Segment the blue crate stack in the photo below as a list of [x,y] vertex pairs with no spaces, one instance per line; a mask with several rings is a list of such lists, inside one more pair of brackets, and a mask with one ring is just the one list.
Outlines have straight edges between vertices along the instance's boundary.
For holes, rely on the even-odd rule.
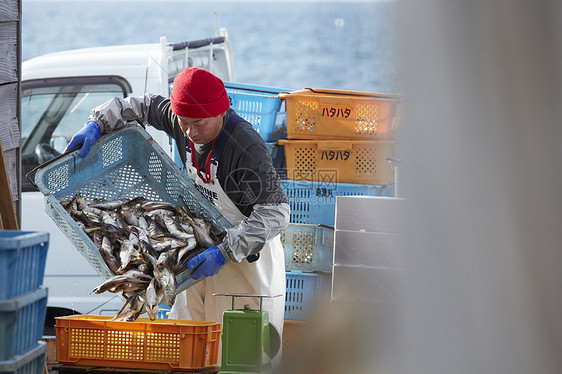
[[0,230],[0,237],[0,301],[0,373],[43,373],[47,354],[47,344],[41,341],[47,306],[48,289],[42,286],[44,274],[50,234],[37,232],[10,230]]
[[231,108],[235,110],[237,114],[249,122],[260,135],[266,144],[269,154],[272,159],[275,168],[279,174],[284,174],[285,162],[283,147],[277,144],[277,140],[286,137],[286,114],[284,103],[279,97],[279,93],[289,91],[288,89],[226,81],[225,86],[230,102]]

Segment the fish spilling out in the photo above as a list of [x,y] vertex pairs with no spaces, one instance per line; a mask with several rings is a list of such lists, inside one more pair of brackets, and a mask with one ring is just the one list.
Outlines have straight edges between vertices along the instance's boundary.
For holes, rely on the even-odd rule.
[[123,306],[113,319],[121,321],[134,321],[145,312],[151,320],[156,319],[159,311],[159,305],[165,301],[171,308],[174,302],[176,293],[176,275],[182,271],[189,260],[206,249],[220,242],[221,237],[212,231],[210,224],[192,214],[186,204],[177,205],[167,202],[152,201],[141,197],[108,201],[95,200],[89,201],[77,193],[73,198],[60,201],[68,213],[90,238],[97,247],[105,263],[114,275],[91,291],[97,294],[105,292],[122,293],[126,300]]

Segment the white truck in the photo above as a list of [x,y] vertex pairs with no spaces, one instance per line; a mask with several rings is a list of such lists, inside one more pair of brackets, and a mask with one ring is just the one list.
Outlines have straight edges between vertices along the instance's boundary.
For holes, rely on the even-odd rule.
[[[148,92],[168,96],[175,76],[185,67],[192,66],[203,68],[210,71],[225,81],[236,81],[232,53],[226,29],[221,29],[219,35],[205,39],[170,44],[166,37],[162,37],[159,43],[78,49],[44,55],[22,62],[21,98],[22,206],[21,230],[48,232],[50,236],[44,282],[49,291],[45,335],[53,335],[52,327],[56,316],[75,314],[115,315],[124,303],[120,296],[108,293],[90,295],[91,290],[103,281],[93,268],[66,237],[44,210],[43,195],[25,177],[33,168],[49,160],[63,151],[73,135],[84,125],[91,109],[113,97],[141,96]],[[147,127],[149,133],[171,157],[177,159],[173,143],[166,134]]]

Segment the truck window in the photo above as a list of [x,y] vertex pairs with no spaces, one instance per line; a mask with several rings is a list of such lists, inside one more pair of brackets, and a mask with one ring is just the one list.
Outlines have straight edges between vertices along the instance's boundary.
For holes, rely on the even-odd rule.
[[22,82],[21,107],[21,153],[23,178],[22,179],[22,190],[27,191],[34,188],[27,182],[25,175],[35,167],[62,153],[74,134],[82,127],[87,120],[91,109],[115,96],[126,97],[130,89],[126,81],[114,77],[105,79],[98,77],[94,78],[61,78],[49,80]]

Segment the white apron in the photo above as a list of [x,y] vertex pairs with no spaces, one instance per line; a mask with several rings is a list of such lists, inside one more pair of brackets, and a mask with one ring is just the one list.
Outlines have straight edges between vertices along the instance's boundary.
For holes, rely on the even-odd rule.
[[[262,310],[268,312],[269,320],[276,328],[281,338],[283,327],[286,285],[285,280],[285,268],[284,251],[278,235],[264,246],[257,261],[250,263],[245,259],[239,263],[228,261],[220,270],[218,274],[204,279],[176,296],[175,302],[171,309],[169,318],[175,319],[222,322],[223,311],[232,309],[232,298],[223,296],[213,296],[214,293],[243,293],[265,295],[271,295],[282,294],[276,298],[263,298]],[[197,174],[196,168],[192,165],[190,153],[188,153],[186,169],[189,176],[203,191],[205,195],[215,197],[213,203],[226,219],[234,226],[238,225],[245,217],[225,193],[216,178],[217,164],[210,164],[211,183],[205,183]],[[240,297],[235,299],[235,309],[241,309],[248,303],[254,310],[259,310],[259,298],[244,298]],[[281,357],[281,351],[272,362],[276,367]]]

